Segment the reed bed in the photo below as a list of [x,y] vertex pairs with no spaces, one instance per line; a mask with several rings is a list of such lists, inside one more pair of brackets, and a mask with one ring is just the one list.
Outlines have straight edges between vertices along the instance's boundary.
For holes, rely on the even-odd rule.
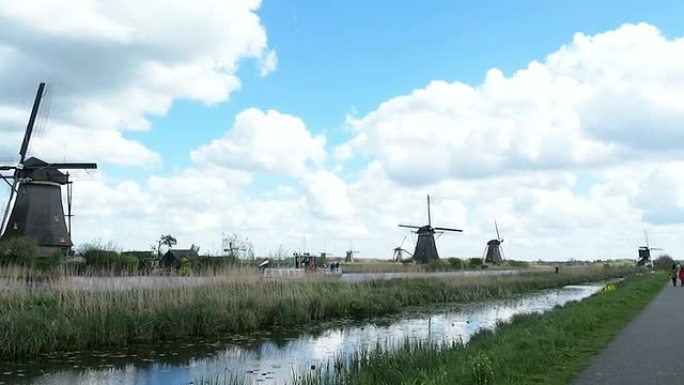
[[425,270],[421,265],[415,264],[403,264],[390,261],[378,261],[373,260],[369,261],[362,261],[351,263],[342,263],[341,266],[342,271],[346,273],[382,273],[389,272],[387,273],[408,272],[424,272]]
[[316,279],[297,281],[262,280],[255,274],[237,270],[200,285],[169,286],[123,289],[83,290],[64,283],[64,277],[57,277],[49,288],[5,290],[0,297],[0,356],[9,357],[29,356],[41,353],[108,347],[118,347],[136,343],[197,337],[207,337],[265,329],[289,327],[335,318],[365,318],[399,312],[407,306],[452,302],[466,303],[491,298],[509,297],[530,291],[589,281],[594,281],[625,274],[625,270],[601,268],[597,269],[566,269],[560,274],[537,273],[498,277],[461,277],[357,282],[353,283]]

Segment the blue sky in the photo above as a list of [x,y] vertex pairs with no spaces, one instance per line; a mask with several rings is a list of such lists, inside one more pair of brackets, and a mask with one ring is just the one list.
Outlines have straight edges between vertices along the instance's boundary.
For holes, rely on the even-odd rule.
[[[100,169],[78,181],[76,243],[96,238],[133,248],[145,247],[162,231],[215,251],[220,232],[248,234],[263,254],[282,246],[295,250],[305,233],[313,248],[341,249],[352,241],[369,255],[383,257],[404,235],[395,224],[423,221],[425,193],[433,194],[434,216],[445,225],[466,228],[465,234],[439,240],[446,253],[461,256],[479,254],[495,219],[508,234],[509,255],[520,258],[630,255],[646,228],[659,243],[674,250],[684,247],[677,234],[684,229],[684,184],[675,177],[684,171],[684,94],[684,4],[680,1],[524,1],[434,1],[412,2],[207,0],[199,5],[185,0],[109,3],[99,0],[83,4],[62,0],[42,5],[41,13],[22,3],[0,0],[0,136],[0,151],[11,155],[38,79],[54,84],[53,106],[46,136],[35,143],[35,150],[48,157],[98,161]],[[277,55],[277,66],[268,66],[271,55]]]
[[[162,154],[166,174],[191,163],[188,153],[224,133],[231,125],[236,114],[248,107],[275,110],[301,117],[311,131],[325,133],[331,146],[349,139],[350,135],[344,128],[345,116],[353,111],[360,115],[367,113],[389,98],[408,93],[437,79],[463,82],[474,85],[481,83],[487,70],[494,67],[509,75],[535,60],[543,61],[548,53],[569,42],[576,32],[592,34],[616,28],[625,23],[648,22],[658,26],[666,36],[678,36],[684,33],[681,17],[684,13],[684,3],[677,1],[526,1],[524,7],[509,1],[424,1],[418,6],[412,1],[373,2],[359,1],[271,1],[265,0],[258,12],[269,35],[269,45],[278,53],[278,69],[264,78],[260,76],[251,61],[240,63],[241,89],[231,95],[230,100],[211,107],[196,101],[178,100],[166,116],[151,116],[152,128],[149,132],[127,134]],[[132,170],[120,170],[129,178]],[[145,172],[136,173],[144,179]]]

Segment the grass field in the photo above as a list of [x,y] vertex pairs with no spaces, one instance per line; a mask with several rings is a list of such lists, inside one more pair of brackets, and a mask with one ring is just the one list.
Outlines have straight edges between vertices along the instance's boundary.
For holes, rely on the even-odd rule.
[[171,287],[140,289],[87,291],[56,287],[52,290],[0,290],[0,356],[25,356],[46,352],[89,349],[95,347],[115,347],[135,343],[245,332],[265,328],[289,327],[334,318],[363,318],[399,312],[407,306],[449,302],[470,302],[491,298],[508,297],[535,290],[600,279],[625,273],[618,269],[567,269],[561,274],[524,274],[506,277],[466,277],[435,279],[411,279],[352,283],[326,280],[286,281],[263,281],[256,276],[237,272],[214,283],[197,287]]
[[667,278],[662,274],[642,276],[633,276],[618,284],[615,290],[601,293],[581,302],[572,303],[548,313],[517,317],[509,324],[499,325],[496,331],[483,331],[476,335],[467,345],[439,346],[428,344],[407,344],[399,351],[385,352],[379,351],[368,354],[359,354],[350,363],[338,362],[332,365],[339,368],[333,375],[309,374],[299,382],[310,385],[335,384],[362,385],[391,384],[428,384],[432,385],[471,384],[543,384],[554,385],[569,384],[591,360],[662,288]]

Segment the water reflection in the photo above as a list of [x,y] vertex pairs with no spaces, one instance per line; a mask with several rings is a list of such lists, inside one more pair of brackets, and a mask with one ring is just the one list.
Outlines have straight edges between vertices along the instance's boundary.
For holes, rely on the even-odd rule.
[[57,385],[76,384],[128,385],[149,384],[184,384],[196,379],[235,374],[246,378],[250,384],[287,384],[295,373],[324,365],[334,356],[348,356],[360,350],[372,350],[379,346],[392,348],[407,341],[467,342],[474,333],[483,328],[493,328],[497,322],[508,321],[517,314],[545,311],[573,300],[583,299],[600,290],[601,285],[571,286],[529,295],[516,300],[498,301],[464,307],[447,306],[435,308],[415,309],[398,317],[385,318],[363,323],[340,322],[323,325],[298,333],[294,332],[245,336],[227,339],[186,343],[168,343],[123,350],[117,353],[107,352],[74,353],[57,356],[42,356],[30,361],[18,362],[3,362],[0,366],[0,384],[53,384]]

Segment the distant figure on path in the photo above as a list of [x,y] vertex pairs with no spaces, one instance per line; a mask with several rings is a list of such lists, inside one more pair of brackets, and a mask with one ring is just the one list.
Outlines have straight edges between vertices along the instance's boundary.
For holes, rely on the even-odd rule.
[[679,272],[680,286],[684,286],[684,266],[681,266]]
[[[674,287],[678,286],[677,285],[678,272],[677,265],[675,264],[672,265],[671,278],[673,286]],[[678,273],[681,274],[681,272]]]
[[555,268],[555,273],[558,274],[559,272],[559,268],[557,265]]

